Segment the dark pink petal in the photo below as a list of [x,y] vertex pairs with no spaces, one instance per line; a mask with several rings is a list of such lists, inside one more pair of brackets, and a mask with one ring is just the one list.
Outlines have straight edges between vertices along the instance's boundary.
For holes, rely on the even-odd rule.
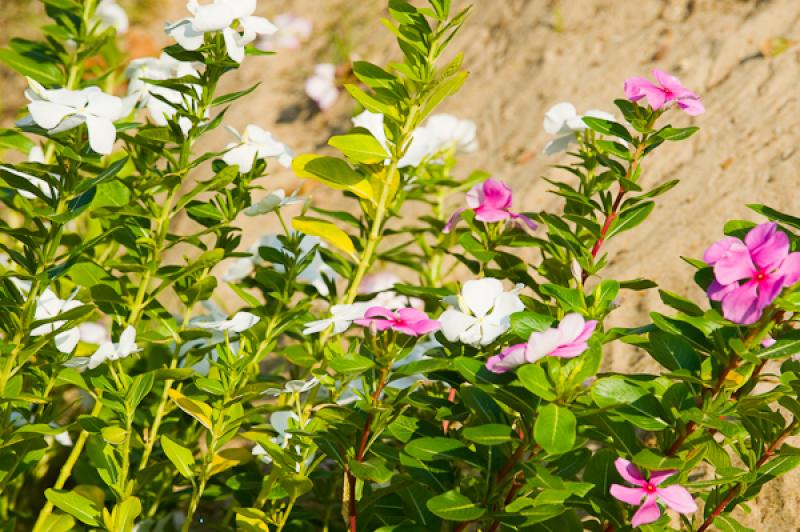
[[512,192],[510,188],[502,182],[492,179],[487,179],[483,184],[483,199],[481,207],[486,207],[494,209],[502,210],[510,208],[512,204]]
[[527,216],[523,214],[515,213],[510,213],[512,218],[515,220],[520,220],[527,225],[529,229],[534,230],[538,227],[536,223]]
[[791,286],[800,280],[800,252],[793,252],[788,255],[781,265],[776,274],[784,278],[784,286]]
[[581,343],[585,342],[589,339],[596,329],[598,322],[597,320],[590,320],[585,322],[584,328],[578,336],[572,343]]
[[774,301],[774,299],[778,297],[784,285],[784,281],[783,277],[775,275],[771,275],[758,282],[758,299],[757,304],[761,309],[765,308]]
[[628,460],[621,458],[617,458],[615,461],[615,467],[623,479],[632,484],[643,486],[646,482],[640,471]]
[[675,511],[682,514],[690,514],[697,511],[697,506],[690,492],[683,487],[678,485],[672,485],[667,487],[658,489],[656,493],[659,498],[670,508]]
[[509,219],[511,215],[508,211],[495,209],[490,207],[482,206],[474,210],[475,214],[475,219],[481,221],[491,223]]
[[549,356],[564,358],[573,358],[578,356],[588,349],[588,344],[585,342],[572,342],[572,343],[562,346],[557,347],[556,349],[549,353]]
[[773,223],[759,225],[751,230],[745,238],[745,241],[750,251],[751,256],[756,265],[761,269],[770,270],[779,267],[788,254],[789,250],[789,240],[787,235],[781,231],[777,231],[777,226]]
[[763,308],[758,306],[757,283],[745,283],[728,293],[722,300],[722,308],[724,317],[729,320],[736,323],[747,325],[755,323],[760,318]]
[[663,88],[668,90],[676,95],[687,90],[677,77],[671,75],[659,69],[653,69],[652,73],[658,84]]
[[670,470],[654,471],[650,474],[649,482],[656,485],[660,485],[663,481],[677,473],[677,471],[673,469]]
[[635,488],[624,486],[617,484],[611,484],[609,491],[612,496],[617,499],[628,504],[634,505],[638,505],[647,493],[643,488]]
[[709,246],[704,254],[704,261],[712,266],[719,260],[727,255],[732,250],[739,248],[746,248],[745,244],[739,239],[734,237],[726,237]]
[[656,501],[655,497],[649,496],[644,503],[634,515],[631,520],[631,525],[636,527],[656,521],[661,517],[660,509]]
[[427,319],[416,322],[412,327],[418,337],[419,336],[424,335],[437,330],[441,328],[441,323],[436,320]]
[[524,363],[527,344],[523,343],[510,346],[497,355],[490,357],[486,364],[486,369],[494,373],[502,374]]
[[407,322],[416,322],[426,320],[428,320],[428,315],[424,312],[418,309],[414,308],[402,308],[397,311],[397,315],[400,320]]
[[354,320],[354,323],[366,327],[374,327],[379,331],[384,331],[392,327],[395,317],[391,310],[384,307],[377,306],[371,307],[366,311],[363,319]]
[[705,112],[705,108],[699,98],[689,97],[682,97],[678,99],[678,106],[690,116],[697,116]]
[[644,97],[645,95],[643,88],[646,87],[649,89],[659,89],[650,81],[643,77],[636,76],[627,79],[624,84],[624,91],[627,99],[631,101],[636,101]]
[[465,209],[463,208],[459,208],[451,215],[443,229],[443,233],[448,234],[460,219],[462,214]]
[[714,272],[716,280],[721,284],[725,285],[753,277],[757,271],[751,259],[749,250],[736,247],[731,250],[714,265]]
[[739,283],[734,283],[726,285],[722,285],[715,280],[709,285],[708,290],[708,295],[711,300],[716,301],[720,301],[730,292],[736,289],[739,285]]

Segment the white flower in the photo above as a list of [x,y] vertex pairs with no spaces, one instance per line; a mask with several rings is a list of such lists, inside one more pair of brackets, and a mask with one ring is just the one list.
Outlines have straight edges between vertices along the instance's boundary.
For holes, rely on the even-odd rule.
[[88,130],[90,147],[98,154],[107,155],[111,153],[116,139],[116,129],[113,123],[129,115],[136,100],[130,98],[122,99],[105,93],[97,87],[91,87],[77,91],[62,89],[45,89],[41,84],[29,78],[29,87],[24,94],[29,100],[28,109],[34,123],[54,134],[74,128],[86,122]]
[[101,24],[107,27],[114,27],[119,35],[126,33],[129,27],[129,22],[127,14],[122,7],[117,4],[115,0],[101,0],[96,9],[95,14],[96,18],[100,20]]
[[[266,247],[275,249],[289,255],[289,251],[284,248],[282,243],[276,235],[269,234],[264,236],[249,249],[251,257],[239,259],[233,265],[223,276],[223,280],[227,282],[234,282],[242,280],[254,270],[255,266],[262,266],[266,264],[259,254],[260,247]],[[327,296],[329,292],[325,279],[335,279],[336,275],[333,269],[324,262],[320,254],[317,250],[314,257],[310,263],[297,277],[297,281],[311,283],[322,296]],[[300,245],[300,252],[297,261],[301,260],[318,245],[324,245],[319,237],[305,235],[302,239]],[[278,272],[282,273],[286,270],[282,264],[274,264],[273,268]]]
[[207,321],[198,321],[194,324],[198,327],[205,329],[212,329],[218,331],[228,331],[240,333],[256,325],[261,319],[257,316],[249,312],[239,311],[229,320]]
[[274,388],[269,388],[261,393],[265,395],[276,396],[283,394],[302,393],[310,390],[318,384],[320,380],[315,377],[312,377],[304,381],[302,380],[291,380],[287,382],[282,389]]
[[[54,435],[52,438],[61,445],[65,447],[73,447],[73,442],[69,433],[66,429],[64,431]],[[51,422],[48,426],[55,428],[59,428],[58,424]]]
[[[299,418],[293,411],[279,411],[273,412],[270,416],[270,423],[277,434],[272,440],[277,445],[282,448],[287,448],[292,435],[286,431],[288,431],[291,419],[299,425]],[[265,463],[270,463],[272,459],[262,445],[256,445],[251,449],[251,453],[255,456],[260,456]],[[295,448],[297,449],[299,453],[299,448]]]
[[451,342],[457,341],[474,346],[490,344],[510,327],[510,314],[524,310],[524,306],[519,297],[520,286],[509,292],[504,291],[501,281],[493,278],[468,281],[463,285],[461,295],[456,302],[457,309],[448,309],[439,318],[444,336]]
[[442,113],[431,116],[426,122],[425,126],[432,137],[436,152],[453,147],[459,152],[464,153],[472,153],[478,149],[478,144],[476,132],[476,124],[472,121],[458,118],[450,114]]
[[325,110],[331,107],[335,102],[339,95],[340,91],[336,83],[336,65],[324,63],[315,65],[313,74],[305,81],[305,91],[309,98],[316,102],[321,110]]
[[341,334],[349,328],[353,321],[364,318],[365,311],[375,304],[371,301],[369,302],[359,302],[347,305],[345,304],[338,304],[330,307],[331,317],[306,323],[303,331],[303,335],[313,334],[323,331],[333,324],[333,334]]
[[99,345],[110,341],[110,337],[106,327],[98,323],[90,322],[85,322],[78,326],[81,341],[87,343]]
[[[0,166],[0,168],[21,178],[25,179],[41,191],[45,198],[52,199],[57,192],[44,180],[36,176],[14,169],[16,168],[5,166]],[[44,164],[45,160],[45,154],[41,147],[37,145],[32,148],[28,155],[28,162]],[[35,194],[29,191],[19,189],[18,193],[27,199],[32,199],[37,198]],[[49,175],[55,179],[60,181],[60,177],[55,174],[51,173]]]
[[[166,24],[165,29],[167,34],[175,39],[181,47],[187,50],[197,50],[205,43],[205,33],[211,33],[222,32],[229,57],[239,63],[244,59],[246,45],[252,42],[260,35],[268,35],[276,32],[277,28],[265,18],[253,16],[256,6],[256,0],[214,0],[212,4],[199,5],[196,0],[188,0],[187,9],[192,15],[173,24]],[[237,21],[241,29],[235,29],[231,26]]]
[[293,155],[286,145],[276,140],[270,133],[255,125],[247,125],[242,136],[232,127],[227,128],[238,140],[238,142],[229,144],[222,159],[229,165],[238,164],[241,172],[245,173],[251,170],[256,159],[263,159],[268,157],[276,158],[283,167],[290,167]]
[[[408,145],[405,153],[398,163],[399,168],[419,166],[423,159],[424,159],[436,151],[435,146],[435,139],[432,133],[425,127],[421,126],[414,130],[412,137]],[[384,126],[384,115],[379,113],[374,113],[366,110],[361,113],[352,119],[353,125],[357,127],[361,127],[369,131],[384,148],[389,153],[387,138]]]
[[564,151],[567,149],[570,144],[577,142],[577,137],[576,133],[583,131],[588,128],[582,119],[585,116],[599,118],[607,120],[614,120],[614,116],[603,111],[595,110],[590,110],[584,115],[578,115],[575,107],[571,103],[563,102],[555,105],[548,110],[545,114],[543,126],[546,132],[557,137],[546,145],[544,152],[549,155]]
[[[37,299],[34,317],[36,321],[53,319],[66,312],[82,305],[80,301],[75,300],[71,297],[66,300],[62,300],[51,290],[47,287]],[[57,333],[54,339],[57,349],[63,353],[71,353],[77,345],[80,339],[80,333],[77,327]],[[66,324],[66,320],[56,320],[37,327],[30,331],[30,336],[41,336],[54,333]]]
[[114,343],[107,341],[101,344],[95,352],[89,357],[77,357],[63,364],[69,367],[87,367],[92,370],[109,360],[120,360],[142,350],[136,343],[136,331],[134,327],[128,326],[122,332],[118,343]]
[[[154,123],[159,126],[166,126],[169,119],[174,117],[178,109],[184,107],[184,102],[187,97],[176,90],[147,83],[145,79],[157,80],[161,81],[186,77],[200,77],[194,65],[189,62],[178,61],[166,53],[162,53],[158,59],[152,57],[137,59],[131,62],[126,70],[126,75],[130,81],[128,91],[129,95],[138,98],[141,107],[147,107]],[[192,128],[192,122],[187,116],[181,116],[177,122],[185,135]],[[200,85],[192,85],[191,87],[198,95],[202,92]]]
[[262,37],[256,42],[256,47],[262,50],[287,49],[295,49],[308,39],[312,31],[312,22],[308,19],[296,16],[290,13],[286,13],[275,16],[274,23],[277,28],[277,32]]
[[263,198],[256,203],[245,209],[244,214],[251,217],[270,213],[285,206],[303,202],[305,198],[301,198],[296,195],[296,191],[287,197],[284,189],[277,189]]

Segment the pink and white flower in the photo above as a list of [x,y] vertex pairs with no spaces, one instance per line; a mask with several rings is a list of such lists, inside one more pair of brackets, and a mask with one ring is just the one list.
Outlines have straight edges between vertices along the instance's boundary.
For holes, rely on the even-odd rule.
[[800,252],[789,253],[789,240],[786,234],[778,229],[776,223],[770,222],[755,226],[745,237],[744,241],[734,237],[727,237],[715,243],[706,250],[704,257],[705,262],[713,266],[715,279],[708,288],[708,296],[715,301],[720,301],[725,318],[736,323],[748,325],[757,322],[764,310],[779,295],[781,290],[800,280]]
[[565,316],[557,327],[541,332],[532,333],[527,343],[513,345],[505,349],[498,355],[490,357],[486,365],[488,370],[495,373],[504,373],[526,363],[533,363],[546,356],[565,358],[573,358],[578,356],[588,349],[588,340],[594,332],[598,322],[594,320],[586,321],[580,314],[570,313]]
[[468,209],[474,211],[476,220],[489,223],[521,221],[531,229],[536,229],[537,225],[525,215],[511,211],[512,201],[512,190],[503,182],[488,178],[484,183],[474,185],[466,196],[468,208],[457,209],[450,218],[444,228],[443,233],[449,233],[460,218],[462,213]]
[[439,321],[430,319],[426,313],[420,310],[412,308],[401,308],[396,313],[385,307],[374,306],[369,308],[361,319],[353,320],[357,324],[366,327],[373,328],[378,331],[392,330],[410,336],[421,336],[439,329],[442,325]]
[[705,109],[698,95],[683,86],[679,79],[658,69],[654,69],[652,73],[657,83],[655,84],[643,77],[632,77],[627,79],[624,84],[624,90],[627,98],[631,101],[636,101],[646,98],[651,108],[656,111],[673,101],[690,116],[696,116],[704,113]]
[[610,494],[617,499],[630,505],[641,505],[632,517],[631,524],[636,527],[656,521],[661,517],[661,511],[657,501],[662,502],[671,509],[679,513],[688,515],[693,513],[697,510],[697,506],[690,492],[680,485],[673,485],[665,487],[659,487],[664,481],[675,474],[677,470],[654,471],[650,473],[649,479],[645,479],[640,470],[627,460],[619,458],[615,461],[615,466],[621,477],[636,487],[631,487],[613,483],[610,488]]
[[464,282],[460,296],[445,299],[454,306],[443,312],[439,318],[444,336],[451,342],[459,342],[476,347],[492,343],[510,327],[510,314],[524,310],[524,305],[518,295],[523,285],[519,285],[510,291],[505,291],[501,281],[492,277]]

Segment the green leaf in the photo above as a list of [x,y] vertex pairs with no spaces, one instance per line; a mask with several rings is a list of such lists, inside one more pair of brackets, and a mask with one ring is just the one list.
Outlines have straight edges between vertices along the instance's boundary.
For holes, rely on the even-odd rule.
[[355,354],[349,354],[345,356],[334,358],[330,364],[332,369],[340,373],[359,373],[368,370],[375,366],[375,364],[370,358]]
[[761,360],[780,358],[786,357],[800,353],[800,340],[779,340],[773,345],[758,352],[757,355]]
[[712,523],[719,532],[756,532],[755,530],[741,525],[737,519],[729,513],[725,513],[715,517]]
[[185,412],[194,418],[209,430],[212,430],[211,416],[212,418],[212,411],[211,407],[204,403],[188,398],[179,391],[172,388],[168,390],[168,394],[173,401]]
[[701,308],[689,300],[672,292],[665,290],[659,290],[660,297],[663,303],[690,316],[703,316],[704,312]]
[[360,198],[375,202],[375,193],[369,181],[350,167],[346,162],[338,158],[311,154],[305,154],[294,158],[292,162],[292,168],[298,177],[302,179],[312,179],[336,190],[344,190],[352,193]]
[[96,527],[101,525],[101,514],[94,501],[91,500],[73,491],[69,491],[52,489],[46,489],[45,494],[46,498],[57,508],[73,516],[87,525]]
[[399,117],[394,107],[386,103],[382,102],[373,96],[367,93],[356,85],[350,84],[345,84],[344,87],[351,96],[366,109],[374,113],[378,113],[382,114],[393,121],[399,121]]
[[422,118],[426,117],[435,110],[436,107],[446,98],[458,92],[465,82],[468,76],[468,72],[462,71],[441,83],[436,87],[429,97],[421,114]]
[[574,415],[569,409],[553,404],[548,404],[539,410],[534,427],[534,437],[537,443],[547,452],[553,454],[560,454],[569,451],[575,443],[576,435],[576,419]]
[[167,435],[162,435],[160,439],[162,448],[170,461],[171,461],[181,475],[188,479],[192,479],[194,475],[195,460],[191,451],[177,442]]
[[481,445],[489,446],[500,445],[508,442],[512,440],[513,431],[510,426],[499,424],[486,424],[465,428],[462,433],[463,437],[468,440]]
[[346,157],[355,162],[367,164],[373,164],[382,163],[389,155],[377,139],[370,134],[356,133],[351,133],[346,135],[334,136],[330,138],[328,144],[342,152]]
[[305,234],[319,237],[326,240],[335,247],[349,255],[352,258],[356,259],[356,250],[349,235],[331,222],[324,220],[306,216],[299,216],[292,219],[291,223],[293,228]]
[[413,440],[407,444],[404,450],[409,455],[423,461],[454,459],[463,459],[468,458],[471,453],[463,443],[454,439],[443,437],[426,437]]
[[552,324],[553,320],[550,316],[528,311],[513,313],[510,318],[510,327],[513,334],[523,340],[527,340],[532,333],[544,331]]
[[610,416],[619,416],[642,429],[655,431],[667,429],[670,425],[664,418],[662,409],[657,399],[643,388],[621,376],[613,376],[599,379],[592,386],[591,395],[597,405],[602,408],[609,409]]
[[142,508],[140,500],[136,497],[131,496],[125,499],[114,507],[112,514],[112,520],[114,524],[114,532],[131,532],[134,526],[134,522],[141,512]]
[[546,401],[551,401],[555,400],[557,396],[547,374],[540,364],[526,364],[517,371],[518,377],[523,386]]
[[609,239],[619,233],[630,230],[642,223],[646,219],[656,205],[652,202],[646,202],[621,212],[619,216],[614,221],[609,230],[606,238]]
[[649,333],[649,344],[645,347],[649,354],[664,367],[670,370],[675,371],[681,369],[687,369],[691,371],[696,371],[700,366],[700,358],[690,343],[685,340],[681,337],[667,333],[659,329],[655,329]]
[[23,76],[29,77],[48,87],[61,86],[64,84],[64,78],[60,69],[54,64],[24,56],[9,49],[0,49],[0,61]]
[[757,204],[748,204],[747,207],[764,216],[773,221],[777,221],[798,229],[800,229],[800,218],[784,213],[763,205]]
[[434,514],[443,519],[456,522],[472,521],[481,518],[485,513],[485,509],[472,502],[470,499],[454,490],[452,490],[436,496],[428,500],[426,504],[427,508]]
[[50,514],[43,523],[41,527],[41,532],[70,532],[75,530],[75,520],[71,515],[63,514]]
[[680,128],[666,127],[656,133],[656,136],[665,140],[674,141],[683,140],[690,137],[700,129],[693,126],[692,127]]
[[381,458],[374,457],[362,462],[351,459],[349,463],[350,470],[357,479],[364,481],[370,481],[380,483],[385,483],[390,481],[393,475],[392,471],[388,469]]
[[26,154],[35,146],[34,142],[20,132],[10,129],[0,129],[0,149],[14,149]]
[[628,130],[622,125],[616,122],[594,117],[585,116],[581,118],[585,124],[591,129],[604,135],[614,136],[632,143],[633,139]]

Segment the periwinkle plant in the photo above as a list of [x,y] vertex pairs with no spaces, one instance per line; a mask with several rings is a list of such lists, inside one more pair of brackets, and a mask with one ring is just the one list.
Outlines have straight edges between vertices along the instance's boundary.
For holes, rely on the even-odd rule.
[[[6,254],[0,288],[0,516],[8,530],[489,530],[743,529],[734,510],[756,496],[766,482],[800,465],[800,454],[785,441],[797,432],[800,338],[794,324],[800,303],[800,219],[759,204],[750,206],[768,222],[731,221],[701,259],[686,259],[708,300],[698,303],[664,290],[658,293],[674,311],[624,329],[605,325],[621,291],[656,288],[649,279],[617,280],[605,276],[607,242],[641,224],[676,180],[654,185],[643,172],[643,164],[662,144],[689,138],[698,128],[670,125],[705,112],[700,96],[663,71],[625,81],[615,114],[594,110],[580,116],[571,104],[558,103],[545,116],[549,155],[569,149],[564,178],[548,180],[564,202],[557,213],[515,203],[511,186],[480,171],[461,177],[458,154],[479,149],[475,123],[433,111],[468,79],[460,55],[445,54],[470,11],[452,11],[450,0],[429,0],[426,7],[390,0],[386,25],[398,38],[400,58],[385,68],[359,60],[351,68],[358,83],[343,87],[359,105],[350,132],[330,138],[331,152],[293,156],[291,149],[254,123],[217,152],[195,153],[196,141],[225,123],[225,110],[254,89],[217,95],[218,81],[263,46],[277,46],[280,28],[257,16],[254,0],[189,1],[189,17],[166,27],[177,42],[157,57],[124,64],[114,36],[122,27],[119,5],[91,0],[42,0],[51,22],[41,42],[13,40],[0,59],[30,79],[27,113],[15,128],[0,131],[0,146],[29,156],[26,163],[0,165],[3,206],[0,246]],[[311,179],[342,195],[342,210],[328,210],[281,188],[254,202],[253,194],[273,163],[290,165],[300,179]],[[603,351],[619,340],[647,352],[661,369],[640,374],[599,373]],[[276,218],[281,230],[241,252],[238,214]],[[196,224],[179,232],[170,222],[183,215]],[[301,203],[301,214],[288,219],[287,207]]]

